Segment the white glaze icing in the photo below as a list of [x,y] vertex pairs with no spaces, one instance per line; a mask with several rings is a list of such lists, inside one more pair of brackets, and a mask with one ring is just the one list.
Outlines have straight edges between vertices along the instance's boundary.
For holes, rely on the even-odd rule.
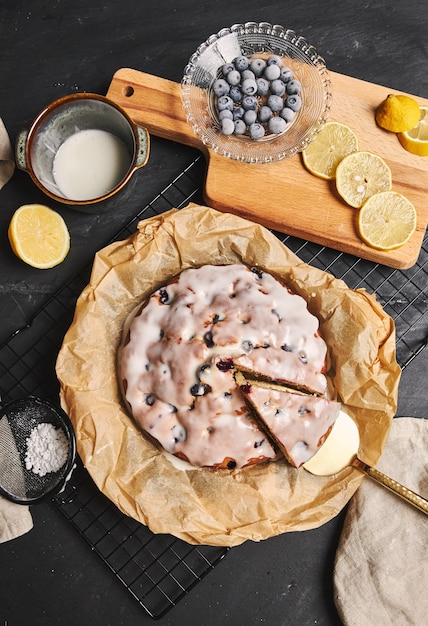
[[244,388],[245,396],[250,403],[278,446],[292,465],[299,467],[315,455],[328,437],[330,431],[340,412],[341,404],[325,398],[274,389],[262,388],[247,382]]
[[327,387],[323,372],[327,347],[318,332],[318,319],[309,312],[305,300],[289,290],[266,272],[254,272],[242,264],[226,266],[204,266],[183,271],[176,279],[155,292],[133,318],[125,335],[119,358],[119,377],[124,383],[124,393],[132,415],[141,428],[155,438],[168,453],[182,455],[196,466],[219,466],[228,457],[238,467],[276,457],[275,452],[264,434],[258,427],[235,384],[230,367],[234,361],[266,375],[310,386],[323,393]]

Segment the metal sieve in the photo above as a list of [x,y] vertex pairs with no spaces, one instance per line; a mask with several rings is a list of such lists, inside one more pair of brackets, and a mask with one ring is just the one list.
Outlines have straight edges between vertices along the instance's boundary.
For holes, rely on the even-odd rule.
[[[70,420],[66,413],[58,406],[46,399],[32,396],[10,402],[0,409],[0,494],[17,504],[34,504],[50,496],[54,496],[62,490],[74,467],[76,452],[75,434]],[[51,456],[56,458],[56,464],[49,468],[47,460]],[[30,448],[34,441],[40,443],[35,450]],[[47,441],[47,434],[56,435]],[[44,469],[40,471],[40,463],[44,464]],[[41,459],[36,459],[39,453]]]

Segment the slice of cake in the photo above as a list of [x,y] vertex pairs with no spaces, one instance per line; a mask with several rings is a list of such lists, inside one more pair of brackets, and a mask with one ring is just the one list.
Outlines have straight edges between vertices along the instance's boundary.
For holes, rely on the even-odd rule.
[[235,380],[260,428],[265,431],[275,447],[279,449],[291,465],[298,468],[312,457],[324,443],[330,432],[340,412],[341,403],[315,395],[301,393],[281,386],[274,383],[270,384],[265,381],[247,379],[238,369],[235,373]]

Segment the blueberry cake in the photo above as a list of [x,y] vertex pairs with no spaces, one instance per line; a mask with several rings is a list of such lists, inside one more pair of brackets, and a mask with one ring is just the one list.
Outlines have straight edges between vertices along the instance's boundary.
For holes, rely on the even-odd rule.
[[168,452],[198,467],[238,468],[278,458],[277,450],[248,407],[247,403],[234,379],[236,369],[256,372],[261,377],[273,378],[292,387],[321,395],[326,393],[326,345],[319,332],[319,320],[308,310],[306,300],[291,291],[268,272],[240,264],[222,266],[208,265],[187,269],[152,294],[130,315],[126,323],[118,356],[118,374],[123,396],[129,412],[142,431]]
[[235,373],[235,379],[260,427],[266,432],[276,448],[280,450],[290,464],[297,468],[301,466],[315,454],[323,444],[328,436],[339,414],[341,407],[341,403],[313,394],[303,393],[272,383],[247,378],[238,369]]

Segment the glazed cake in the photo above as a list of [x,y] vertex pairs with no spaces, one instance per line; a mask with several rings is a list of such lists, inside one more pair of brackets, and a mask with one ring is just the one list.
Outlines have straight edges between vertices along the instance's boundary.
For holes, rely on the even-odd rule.
[[239,370],[235,374],[235,379],[246,401],[262,430],[266,432],[273,443],[282,453],[291,465],[298,468],[311,458],[323,444],[328,436],[340,412],[341,403],[315,395],[302,393],[274,384],[269,384],[265,381],[251,380],[246,378]]
[[123,395],[129,411],[140,428],[164,449],[196,466],[237,468],[278,458],[276,450],[254,417],[234,380],[234,369],[250,370],[301,389],[310,389],[321,396],[326,393],[326,344],[320,335],[318,319],[308,311],[306,301],[283,285],[268,272],[236,264],[225,266],[208,265],[188,269],[157,290],[131,314],[125,326],[118,358],[118,373]]

